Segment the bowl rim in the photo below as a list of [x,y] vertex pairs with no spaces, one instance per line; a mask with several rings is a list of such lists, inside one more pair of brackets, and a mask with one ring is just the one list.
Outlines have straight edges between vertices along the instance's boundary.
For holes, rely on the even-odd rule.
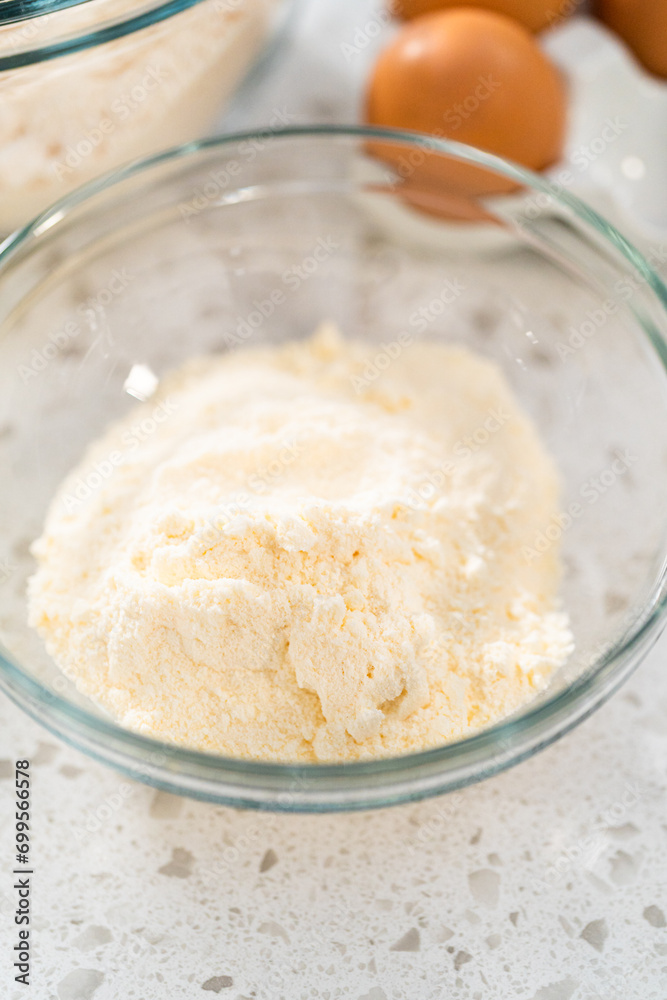
[[[46,61],[103,44],[168,19],[181,12],[206,1],[204,0],[151,0],[147,3],[137,2],[137,13],[128,12],[114,17],[107,9],[105,18],[99,26],[90,25],[79,30],[75,30],[60,40],[34,48],[28,46],[23,49],[19,46],[15,52],[0,56],[0,72]],[[41,18],[50,17],[74,8],[88,6],[93,9],[98,0],[0,0],[0,27],[37,21]]]
[[[329,763],[294,763],[235,758],[187,748],[137,733],[81,708],[32,677],[0,649],[0,688],[40,723],[80,748],[89,738],[100,753],[87,746],[87,753],[110,764],[99,737],[133,752],[132,761],[158,754],[175,760],[186,768],[143,777],[117,761],[113,765],[160,787],[215,801],[260,808],[319,811],[380,806],[454,790],[504,769],[553,742],[601,705],[630,674],[649,645],[656,639],[667,609],[667,561],[664,557],[649,596],[638,619],[566,688],[474,734],[439,746],[398,756]],[[183,144],[115,169],[68,194],[0,244],[0,280],[16,255],[30,254],[31,246],[68,219],[68,214],[101,193],[164,164],[216,150],[222,152],[238,143],[260,138],[267,143],[312,139],[385,140],[453,156],[462,161],[491,169],[553,199],[610,243],[653,290],[667,318],[667,288],[643,255],[614,226],[576,197],[523,167],[463,144],[404,130],[353,126],[324,125],[244,131]],[[226,792],[193,790],[177,780],[189,775],[188,767],[218,787],[225,774],[256,778],[257,787],[228,785]],[[277,802],[258,791],[264,780],[275,780],[274,796],[297,776],[317,780],[318,788],[295,795],[288,804]],[[667,374],[667,341],[660,331],[642,328]],[[423,772],[431,776],[416,794],[405,785],[413,772]],[[366,778],[393,775],[400,786],[381,785],[375,791]],[[360,799],[336,805],[336,797],[357,790]],[[48,719],[39,714],[48,704]],[[245,796],[233,790],[242,786]]]
[[[114,15],[108,7],[100,15],[100,20],[80,28],[75,28],[52,41],[32,48],[30,36],[26,36],[25,46],[17,45],[12,51],[0,52],[0,73],[31,65],[44,63],[65,56],[99,46],[158,24],[192,8],[214,0],[136,0],[135,9]],[[38,22],[40,18],[52,17],[77,7],[88,7],[93,10],[98,0],[0,0],[0,28],[7,26],[17,26],[19,31],[22,23]],[[244,0],[215,0],[219,3],[228,5],[230,10],[237,8]],[[287,0],[275,1],[276,11],[282,6],[290,7]],[[287,19],[286,14],[279,23]]]

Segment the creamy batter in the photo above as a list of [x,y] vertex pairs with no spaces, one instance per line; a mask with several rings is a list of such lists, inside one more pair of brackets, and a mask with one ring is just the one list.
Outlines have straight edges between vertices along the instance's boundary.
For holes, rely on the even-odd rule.
[[[0,73],[0,234],[9,232],[82,183],[132,159],[205,134],[257,54],[265,38],[277,0],[208,0],[171,18],[117,40],[52,60]],[[0,27],[0,57],[31,43],[32,48],[48,45],[55,37],[68,32],[76,37],[104,23],[105,7],[110,18],[134,14],[142,7],[134,0],[95,0],[22,24]]]

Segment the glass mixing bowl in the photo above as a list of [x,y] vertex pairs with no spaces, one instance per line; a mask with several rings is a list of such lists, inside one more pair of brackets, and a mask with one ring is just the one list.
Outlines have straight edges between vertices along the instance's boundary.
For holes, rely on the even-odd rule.
[[281,0],[0,0],[0,233],[7,234],[77,186],[129,160],[206,134],[243,76],[249,71],[270,33],[275,31],[292,6]]
[[[576,199],[553,193],[545,180],[466,147],[403,133],[321,128],[216,139],[190,144],[127,167],[72,194],[5,242],[0,251],[0,595],[0,684],[13,700],[47,728],[99,760],[161,788],[229,804],[298,811],[364,808],[420,798],[477,781],[535,752],[582,720],[623,682],[658,633],[664,617],[667,489],[667,292],[646,261],[618,232]],[[134,365],[148,366],[158,377],[190,357],[244,343],[271,343],[308,336],[323,318],[373,345],[368,363],[379,378],[392,348],[406,334],[463,343],[498,363],[556,459],[563,478],[562,512],[535,541],[535,555],[558,540],[564,552],[563,597],[576,638],[576,651],[541,695],[516,714],[461,741],[406,756],[345,764],[296,765],[227,758],[156,741],[123,729],[76,691],[47,656],[40,638],[26,625],[26,580],[35,567],[28,546],[40,533],[47,504],[64,476],[108,423],[138,405],[123,387]]]

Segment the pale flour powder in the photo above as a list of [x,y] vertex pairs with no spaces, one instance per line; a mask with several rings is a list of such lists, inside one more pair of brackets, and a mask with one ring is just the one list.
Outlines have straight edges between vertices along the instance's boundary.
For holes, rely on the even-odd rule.
[[325,761],[409,752],[468,734],[521,706],[538,691],[573,648],[567,618],[558,608],[559,554],[556,546],[535,560],[521,554],[558,509],[558,479],[553,464],[496,366],[461,348],[426,342],[405,347],[380,377],[368,379],[367,361],[378,349],[345,340],[329,326],[308,341],[194,361],[164,380],[156,397],[105,433],[65,482],[50,507],[43,535],[33,546],[39,567],[29,586],[30,616],[57,662],[80,689],[133,729],[195,747],[252,758]]

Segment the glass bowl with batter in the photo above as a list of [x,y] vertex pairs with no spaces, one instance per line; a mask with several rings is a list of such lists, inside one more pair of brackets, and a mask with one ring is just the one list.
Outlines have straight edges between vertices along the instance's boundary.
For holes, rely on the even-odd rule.
[[[257,61],[271,36],[275,36],[294,7],[283,0],[2,0],[0,7],[0,234],[6,235],[76,187],[129,160],[209,133],[232,94]],[[275,125],[286,125],[279,112]]]
[[[227,804],[297,811],[367,808],[433,795],[483,778],[537,751],[577,724],[619,686],[658,634],[664,617],[665,507],[667,487],[666,291],[646,260],[600,217],[575,199],[553,193],[546,182],[502,161],[459,145],[376,130],[321,128],[208,140],[171,150],[88,184],[39,217],[0,249],[1,332],[0,495],[0,686],[14,701],[52,731],[91,755],[158,787]],[[144,409],[136,427],[131,420],[166,375],[198,356],[236,354],[255,347],[273,357],[295,340],[304,345],[324,320],[365,347],[355,376],[377,393],[397,351],[414,349],[433,361],[471,355],[501,374],[556,466],[562,485],[556,509],[522,554],[525,563],[562,551],[561,597],[575,643],[538,691],[503,716],[430,748],[341,760],[264,759],[221,752],[126,727],[61,672],[28,620],[26,588],[36,568],[34,547],[54,494],[91,445],[118,419],[138,440],[155,432]],[[341,348],[330,325],[316,349],[331,359]],[[467,448],[483,448],[495,429],[489,425]],[[303,369],[302,345],[290,363]],[[246,627],[262,631],[260,613]],[[442,391],[455,392],[442,371]]]

